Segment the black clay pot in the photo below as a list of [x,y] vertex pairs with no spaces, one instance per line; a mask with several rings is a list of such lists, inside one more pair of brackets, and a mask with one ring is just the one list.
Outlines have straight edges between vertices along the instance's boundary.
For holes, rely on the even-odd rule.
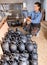
[[6,61],[5,61],[0,64],[2,65],[8,65],[10,64]]
[[37,49],[35,47],[33,50],[33,53],[37,53]]
[[18,19],[15,23],[17,27],[19,25],[19,21]]
[[16,40],[12,40],[11,43],[13,44],[17,44],[17,41]]
[[7,22],[9,27],[10,25],[11,27],[11,22]]
[[33,51],[33,44],[29,42],[28,42],[26,46],[26,48],[29,53]]
[[29,39],[31,39],[32,35],[31,34],[27,34],[26,37]]
[[33,41],[33,45],[35,49],[37,49],[37,45],[35,41]]
[[10,39],[8,37],[5,41],[9,43],[11,43]]
[[19,59],[21,61],[27,61],[27,58],[23,56],[20,56]]
[[5,61],[10,61],[10,57],[8,55],[5,54],[0,58]]
[[10,41],[12,38],[10,34],[9,35],[8,37]]
[[23,57],[27,59],[29,59],[29,54],[27,53],[23,53],[22,52],[21,57]]
[[14,23],[16,23],[16,26],[21,26],[22,23],[18,20]]
[[16,34],[17,32],[20,36],[22,33],[19,29],[20,28],[16,28]]
[[19,58],[20,54],[18,53],[13,53],[12,56],[13,59],[17,61],[19,61]]
[[4,52],[4,53],[8,52],[9,53],[10,52],[9,48],[9,44],[10,43],[6,42],[2,44],[2,49]]
[[19,64],[15,61],[14,61],[9,64],[11,65],[17,65]]
[[38,60],[38,54],[32,54],[32,59],[34,60]]
[[14,44],[10,44],[10,50],[12,53],[17,51],[17,46]]
[[27,37],[23,35],[22,37],[21,35],[21,40],[23,43],[27,43]]
[[21,21],[20,23],[18,19],[17,21],[15,21],[11,22],[11,26],[15,27],[16,26],[21,26]]
[[25,45],[22,43],[21,42],[18,46],[18,50],[21,52],[24,52],[25,50]]
[[32,65],[38,65],[38,61],[37,60],[33,60],[32,63]]
[[21,61],[20,60],[19,65],[29,65],[29,61]]
[[11,26],[15,27],[16,26],[16,22],[11,22]]
[[11,28],[8,32],[11,36],[11,33],[15,33],[14,32]]

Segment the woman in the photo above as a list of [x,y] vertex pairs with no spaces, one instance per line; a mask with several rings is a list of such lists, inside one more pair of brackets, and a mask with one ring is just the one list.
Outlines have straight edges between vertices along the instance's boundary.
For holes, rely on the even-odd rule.
[[[34,27],[40,27],[40,23],[42,18],[41,7],[41,3],[37,2],[36,2],[34,4],[34,11],[30,12],[27,18],[26,17],[27,24],[31,24],[31,28]],[[31,18],[30,19],[30,17],[31,17]]]

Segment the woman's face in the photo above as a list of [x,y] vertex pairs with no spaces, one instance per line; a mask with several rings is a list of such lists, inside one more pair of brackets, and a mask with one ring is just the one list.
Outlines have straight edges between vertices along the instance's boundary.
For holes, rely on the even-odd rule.
[[34,7],[34,11],[37,11],[35,12],[39,11],[40,6],[39,8],[39,6],[35,4]]

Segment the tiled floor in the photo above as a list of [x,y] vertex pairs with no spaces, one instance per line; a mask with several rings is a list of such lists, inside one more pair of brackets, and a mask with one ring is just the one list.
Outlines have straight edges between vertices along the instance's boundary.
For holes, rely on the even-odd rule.
[[[8,26],[6,22],[5,23],[0,30],[0,56],[3,54],[1,47],[1,43],[2,39],[5,35],[8,30],[9,27]],[[0,58],[1,58],[2,57],[0,57]]]

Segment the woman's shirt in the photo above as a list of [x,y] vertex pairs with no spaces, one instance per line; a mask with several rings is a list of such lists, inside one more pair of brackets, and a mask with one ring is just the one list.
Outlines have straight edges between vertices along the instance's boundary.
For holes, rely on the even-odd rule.
[[37,12],[33,11],[29,13],[28,16],[31,16],[31,23],[35,24],[39,24],[41,21],[42,17],[42,13],[40,11],[36,13]]

